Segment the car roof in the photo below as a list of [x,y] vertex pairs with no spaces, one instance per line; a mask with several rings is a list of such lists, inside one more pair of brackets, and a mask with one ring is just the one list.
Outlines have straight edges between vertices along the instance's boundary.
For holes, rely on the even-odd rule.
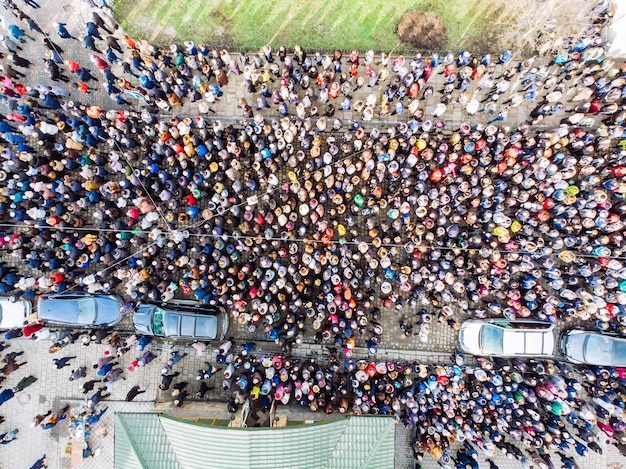
[[554,350],[554,336],[551,331],[543,330],[514,330],[508,329],[504,331],[503,340],[503,355],[537,355],[552,354]]
[[[147,328],[151,328],[154,315],[158,311],[162,316],[162,333],[158,335],[156,329],[152,332],[153,334],[170,338],[196,338],[214,340],[218,335],[218,327],[221,323],[228,324],[226,313],[223,308],[200,304],[196,301],[186,300],[174,300],[164,303],[140,303],[136,312],[148,313],[151,319],[143,318],[148,323]],[[146,327],[142,323],[140,327]]]

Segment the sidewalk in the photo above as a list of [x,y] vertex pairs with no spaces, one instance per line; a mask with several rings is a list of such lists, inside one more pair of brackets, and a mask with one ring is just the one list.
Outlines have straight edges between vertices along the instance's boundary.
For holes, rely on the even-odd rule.
[[[19,427],[20,432],[16,441],[2,447],[0,454],[0,468],[27,469],[44,454],[49,458],[50,469],[69,468],[69,456],[65,454],[68,435],[68,423],[67,418],[51,430],[31,427],[31,423],[36,414],[59,409],[68,403],[73,407],[85,404],[85,397],[91,396],[97,389],[84,395],[79,390],[80,384],[86,380],[95,379],[96,374],[92,366],[103,354],[106,346],[93,344],[87,347],[80,344],[68,345],[62,352],[53,355],[48,353],[49,341],[34,342],[24,339],[14,339],[8,342],[12,345],[2,354],[22,350],[26,353],[20,357],[29,364],[8,377],[3,384],[3,388],[11,388],[22,378],[31,374],[38,378],[37,382],[0,407],[0,414],[5,416],[6,420],[0,428],[1,433]],[[160,379],[160,367],[164,359],[157,352],[157,358],[147,367],[131,373],[124,372],[126,380],[112,390],[112,396],[98,405],[98,409],[110,407],[95,427],[97,433],[104,427],[109,434],[104,438],[95,437],[91,441],[92,451],[101,448],[99,456],[91,460],[85,460],[82,467],[96,469],[113,468],[113,418],[115,412],[144,412],[152,409]],[[128,389],[138,383],[146,392],[130,403],[124,401]],[[76,356],[71,365],[60,370],[54,368],[52,359],[64,356]],[[87,366],[87,378],[75,381],[67,380],[72,370],[80,366]],[[136,358],[137,350],[131,350],[119,362],[126,371],[130,361]]]
[[[34,10],[29,7],[24,7],[24,11],[33,17],[54,42],[63,49],[62,56],[71,58],[83,66],[88,66],[98,78],[100,73],[92,67],[89,58],[92,52],[83,48],[80,43],[85,30],[84,23],[91,20],[91,8],[85,0],[51,0],[47,3],[42,2],[42,8]],[[271,118],[280,118],[277,106],[260,111],[256,111],[256,102],[257,94],[248,93],[244,87],[243,75],[238,75],[228,72],[229,84],[223,89],[224,95],[210,107],[215,112],[205,116],[211,119],[216,118],[243,120],[237,103],[241,97],[245,97],[253,108],[255,112]],[[491,115],[479,112],[474,116],[468,116],[462,105],[454,100],[448,106],[442,119],[448,129],[456,129],[465,121],[486,123],[497,115],[497,111]],[[48,81],[40,59],[44,57],[44,50],[39,41],[28,40],[25,46],[23,55],[30,57],[38,65],[29,71],[29,83],[44,83]],[[424,119],[433,119],[432,112],[439,101],[440,93],[445,84],[442,65],[438,65],[427,84],[434,88],[435,92],[431,98],[421,101],[421,107],[425,112]],[[101,87],[100,81],[96,90],[87,95],[83,95],[73,88],[69,90],[71,99],[81,101],[107,109],[112,107],[117,108]],[[533,101],[525,101],[519,106],[510,109],[508,119],[503,123],[513,128],[527,119],[531,110],[539,103],[540,99]],[[341,97],[331,100],[337,109],[335,116],[345,123],[362,120],[362,115],[353,110],[341,111]],[[378,93],[378,102],[390,78],[373,88],[364,87],[353,93],[352,104],[364,99],[371,93]],[[186,104],[163,114],[163,118],[172,115],[182,116],[198,114],[198,105],[187,100]],[[410,118],[408,111],[401,115],[391,115],[381,118],[376,116],[369,124],[383,126],[405,121]],[[53,24],[57,22],[67,23],[67,28],[78,40],[60,39]],[[489,94],[479,89],[478,80],[473,80],[468,91],[480,101]],[[558,124],[563,117],[563,112],[545,119],[541,127],[551,127]],[[499,103],[506,101],[521,86],[519,80],[512,82],[509,91],[500,98]],[[512,62],[505,65],[498,65],[494,76],[499,77],[505,69],[515,67],[517,63]],[[130,109],[141,109],[141,100],[129,98],[133,103]],[[121,66],[115,64],[112,68],[113,73],[122,76]],[[120,40],[123,36],[123,31],[119,28],[114,35]],[[138,85],[138,80],[132,77],[124,76],[134,85]],[[289,104],[290,114],[295,117],[295,106]],[[349,70],[345,55],[342,70]],[[362,63],[359,68],[361,75],[364,70]],[[540,61],[535,61],[534,66],[538,66]],[[239,54],[233,53],[233,57],[237,58]],[[459,91],[455,91],[453,97],[457,96]],[[250,51],[251,56],[257,51]],[[96,41],[101,45],[103,41]]]

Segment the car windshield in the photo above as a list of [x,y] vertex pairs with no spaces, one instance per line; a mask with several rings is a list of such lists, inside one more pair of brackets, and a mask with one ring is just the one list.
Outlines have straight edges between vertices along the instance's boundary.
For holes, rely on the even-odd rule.
[[483,353],[490,354],[498,354],[502,353],[503,345],[503,332],[500,328],[489,325],[485,325],[482,329],[480,340],[480,347]]
[[160,336],[164,336],[163,321],[163,312],[158,306],[155,310],[153,317],[153,331],[154,335]]
[[626,342],[617,340],[601,335],[590,335],[585,346],[585,361],[593,364],[611,366],[626,366]]
[[96,302],[92,299],[81,299],[77,301],[77,322],[80,324],[93,324],[96,319]]

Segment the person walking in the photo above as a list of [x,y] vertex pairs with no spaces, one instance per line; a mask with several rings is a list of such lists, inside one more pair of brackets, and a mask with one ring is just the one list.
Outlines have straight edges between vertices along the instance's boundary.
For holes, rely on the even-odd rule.
[[12,389],[5,389],[1,391],[0,392],[0,405],[4,404],[6,402],[14,397],[15,393]]
[[94,22],[88,21],[90,22],[85,23],[85,28],[88,35],[98,39],[102,41],[102,38],[98,29],[98,27]]
[[92,20],[95,25],[99,28],[103,29],[105,31],[109,34],[112,34],[112,32],[108,27],[104,19],[95,11],[93,11],[92,14]]
[[108,409],[108,407],[105,407],[97,413],[94,414],[92,410],[92,412],[85,420],[87,424],[91,427],[93,427],[101,418]]
[[[12,53],[7,55],[6,57],[11,63],[17,67],[24,68],[30,68],[30,67],[32,63],[27,59],[20,56],[15,52]],[[18,336],[14,336],[12,337],[7,337],[9,338],[13,338]],[[21,334],[21,330],[17,330],[20,332]],[[5,338],[7,338],[6,336],[5,334]]]
[[53,360],[54,366],[55,366],[58,371],[66,366],[69,366],[69,362],[73,359],[77,357],[75,356],[65,356],[67,357],[58,358],[54,358]]
[[136,385],[135,384],[128,392],[125,398],[125,401],[129,402],[133,401],[136,396],[138,395],[146,392],[146,390],[140,390],[140,386]]
[[0,43],[4,48],[4,49],[13,54],[17,52],[21,47],[11,39],[6,36],[2,35],[0,35]]
[[186,389],[178,390],[180,389],[175,389],[172,393],[172,397],[174,397],[173,404],[177,407],[181,407],[187,398],[188,396],[188,392]]
[[105,376],[103,381],[109,383],[113,383],[117,381],[121,378],[122,372],[123,372],[121,368],[113,368]]
[[182,355],[181,355],[176,351],[170,355],[170,356],[163,368],[161,372],[162,375],[165,375],[169,373],[173,368],[175,364],[179,362],[183,358],[189,354],[186,353]]
[[10,362],[2,367],[1,369],[0,367],[0,372],[6,376],[8,376],[12,373],[16,371],[22,366],[26,364],[28,362],[20,363],[14,362]]
[[88,34],[86,35],[85,35],[82,42],[82,46],[87,49],[91,51],[99,53],[101,52],[98,48],[95,43],[95,38]]
[[72,372],[69,378],[70,381],[72,381],[86,377],[86,366],[83,366],[76,369],[77,370],[72,370]]
[[137,365],[141,367],[144,367],[156,358],[156,357],[152,352],[148,350],[137,360]]
[[99,358],[96,364],[93,365],[93,369],[99,369],[103,367],[110,362],[115,358],[113,354],[109,354]]
[[24,354],[23,350],[18,352],[13,352],[7,353],[3,359],[4,363],[11,363],[15,362],[17,357],[22,355]]
[[98,389],[98,390],[95,394],[90,397],[88,402],[88,406],[92,408],[96,406],[101,400],[105,399],[111,395],[110,393],[104,393],[107,389],[106,387],[102,387]]
[[48,430],[56,426],[59,422],[63,420],[67,417],[67,413],[70,407],[68,404],[64,408],[54,414],[48,415],[47,419],[43,421],[40,425],[41,429]]
[[37,381],[37,378],[31,375],[28,376],[23,378],[17,383],[13,389],[15,393],[22,391],[33,384]]
[[162,375],[162,377],[160,385],[159,384],[159,389],[164,391],[169,389],[170,386],[174,378],[180,375],[180,372],[176,372],[172,374],[166,374]]
[[35,324],[29,324],[25,325],[22,331],[24,337],[30,338],[33,334],[39,332],[42,328],[43,330],[43,326],[40,322]]
[[47,410],[49,411],[45,414],[37,414],[33,419],[31,423],[31,427],[36,427],[41,424],[42,421],[52,413],[52,410]]
[[48,466],[48,460],[46,459],[46,455],[44,454],[41,458],[36,461],[35,462],[30,468],[31,469],[46,469]]
[[57,29],[57,33],[61,39],[76,39],[70,33],[65,26],[65,23],[52,23],[52,27],[53,26]]
[[4,445],[7,444],[16,439],[19,432],[19,429],[15,428],[17,429],[15,429],[11,431],[0,435],[0,444]]
[[119,364],[118,362],[108,362],[97,371],[97,376],[101,377],[105,377],[114,367],[115,366]]
[[96,383],[102,382],[102,380],[90,380],[80,385],[82,386],[80,386],[79,390],[84,394],[85,394],[92,391]]

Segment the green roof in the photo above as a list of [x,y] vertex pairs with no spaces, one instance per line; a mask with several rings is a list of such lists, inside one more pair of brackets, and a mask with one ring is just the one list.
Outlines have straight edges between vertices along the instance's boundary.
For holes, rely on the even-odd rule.
[[209,426],[158,414],[116,414],[115,439],[115,468],[182,469],[272,468],[327,469],[394,469],[394,441],[395,421],[392,417],[372,416],[352,416],[328,422],[281,428],[234,428]]
[[182,467],[178,462],[162,426],[159,414],[147,413],[137,413],[127,414],[118,412],[115,416],[115,439],[114,443],[115,453],[115,469],[178,469]]

